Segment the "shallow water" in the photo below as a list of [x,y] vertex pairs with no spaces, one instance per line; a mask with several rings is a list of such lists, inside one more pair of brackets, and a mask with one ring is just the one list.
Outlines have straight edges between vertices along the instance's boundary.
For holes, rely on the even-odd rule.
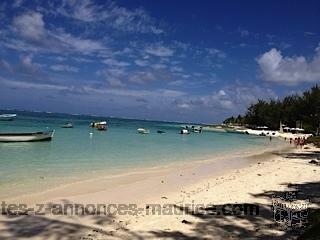
[[[7,197],[12,195],[21,194],[81,179],[85,179],[115,171],[122,170],[129,171],[132,167],[155,166],[177,162],[206,159],[227,154],[239,152],[247,152],[279,144],[278,139],[270,142],[268,138],[237,134],[206,132],[199,134],[179,135],[180,123],[120,119],[114,118],[104,118],[58,114],[33,113],[23,112],[13,121],[8,122],[0,121],[0,132],[38,131],[52,129],[56,130],[53,140],[49,142],[11,143],[0,143],[0,197]],[[105,120],[109,123],[107,132],[99,132],[89,127],[90,121]],[[146,135],[138,134],[136,130],[139,126],[150,129],[150,134]],[[71,122],[76,126],[72,129],[59,128],[65,122]],[[164,130],[166,134],[157,134],[158,129]]]

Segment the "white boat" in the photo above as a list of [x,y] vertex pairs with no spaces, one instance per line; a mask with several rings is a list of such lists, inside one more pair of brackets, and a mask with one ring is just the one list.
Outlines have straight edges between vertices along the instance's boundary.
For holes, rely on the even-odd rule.
[[192,129],[193,133],[201,133],[202,131],[202,126],[192,126]]
[[0,114],[0,120],[3,121],[10,121],[14,119],[15,117],[16,119],[17,114]]
[[107,122],[105,121],[101,121],[103,122],[93,122],[89,125],[93,128],[95,128],[100,131],[106,131],[107,129]]
[[99,125],[99,123],[96,127],[97,130],[102,131],[106,131],[107,129],[106,125],[103,124]]
[[143,128],[139,128],[137,129],[138,133],[143,134],[148,134],[151,132],[147,129]]
[[181,129],[180,134],[188,134],[191,133],[187,130],[189,129]]
[[53,136],[55,131],[53,130],[51,131],[43,132],[39,132],[21,133],[0,133],[0,142],[24,142],[43,141],[49,141],[51,140]]
[[73,128],[74,127],[72,123],[68,123],[60,126],[62,127],[60,128]]

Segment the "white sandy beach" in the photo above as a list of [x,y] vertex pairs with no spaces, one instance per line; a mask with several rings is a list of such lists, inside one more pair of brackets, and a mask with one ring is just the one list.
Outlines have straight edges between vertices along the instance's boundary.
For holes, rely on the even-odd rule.
[[320,1],[208,1],[84,0],[1,0],[0,6],[0,240],[243,240],[320,240]]
[[[238,160],[237,158],[219,162],[215,161],[204,161],[159,169],[157,168],[111,178],[101,178],[88,181],[70,184],[41,193],[27,195],[17,198],[7,199],[5,203],[25,203],[31,206],[36,203],[118,204],[135,204],[142,209],[137,215],[128,214],[117,214],[85,216],[58,216],[48,213],[44,215],[14,216],[1,216],[0,223],[0,239],[148,239],[258,239],[265,238],[286,239],[294,236],[275,226],[270,206],[272,193],[281,194],[289,190],[299,189],[305,198],[312,196],[313,188],[319,189],[318,185],[320,180],[319,167],[308,162],[319,157],[320,151],[309,145],[307,149],[299,149],[291,148],[280,151],[268,152]],[[201,215],[187,212],[181,208],[178,214],[171,214],[162,209],[164,214],[150,214],[153,204],[170,204],[176,208],[200,204],[221,206],[234,203],[243,204],[255,204],[259,206],[259,216],[235,216],[211,215],[205,212]],[[113,214],[118,205],[112,205]]]

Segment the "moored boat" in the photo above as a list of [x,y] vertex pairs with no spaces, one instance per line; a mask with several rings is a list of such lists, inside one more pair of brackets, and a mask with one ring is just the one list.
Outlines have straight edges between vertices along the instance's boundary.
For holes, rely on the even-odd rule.
[[73,128],[74,127],[72,123],[68,123],[60,126],[62,127],[60,128]]
[[151,132],[147,129],[143,128],[139,128],[137,129],[138,133],[143,134],[148,134]]
[[181,129],[180,134],[189,134],[191,133],[187,130],[189,129]]
[[12,121],[15,117],[16,119],[17,114],[0,114],[0,121]]
[[100,131],[106,131],[107,129],[107,122],[105,121],[101,121],[103,122],[93,122],[89,125],[93,128],[95,128]]
[[193,133],[201,133],[202,131],[202,127],[200,126],[197,127],[193,126],[192,125],[192,129]]
[[106,124],[98,124],[96,127],[97,130],[102,131],[106,131],[107,129]]
[[0,142],[25,142],[44,141],[49,141],[51,140],[53,136],[55,131],[53,130],[51,131],[39,132],[19,133],[0,133]]

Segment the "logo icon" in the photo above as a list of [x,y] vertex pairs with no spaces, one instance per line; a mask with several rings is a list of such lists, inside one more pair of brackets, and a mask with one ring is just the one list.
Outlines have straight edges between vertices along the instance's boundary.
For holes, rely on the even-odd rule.
[[272,198],[272,204],[273,218],[277,225],[284,229],[289,230],[297,230],[306,227],[308,215],[308,207],[310,203],[310,199],[300,200],[297,199],[297,192],[286,192],[283,196],[273,195]]

